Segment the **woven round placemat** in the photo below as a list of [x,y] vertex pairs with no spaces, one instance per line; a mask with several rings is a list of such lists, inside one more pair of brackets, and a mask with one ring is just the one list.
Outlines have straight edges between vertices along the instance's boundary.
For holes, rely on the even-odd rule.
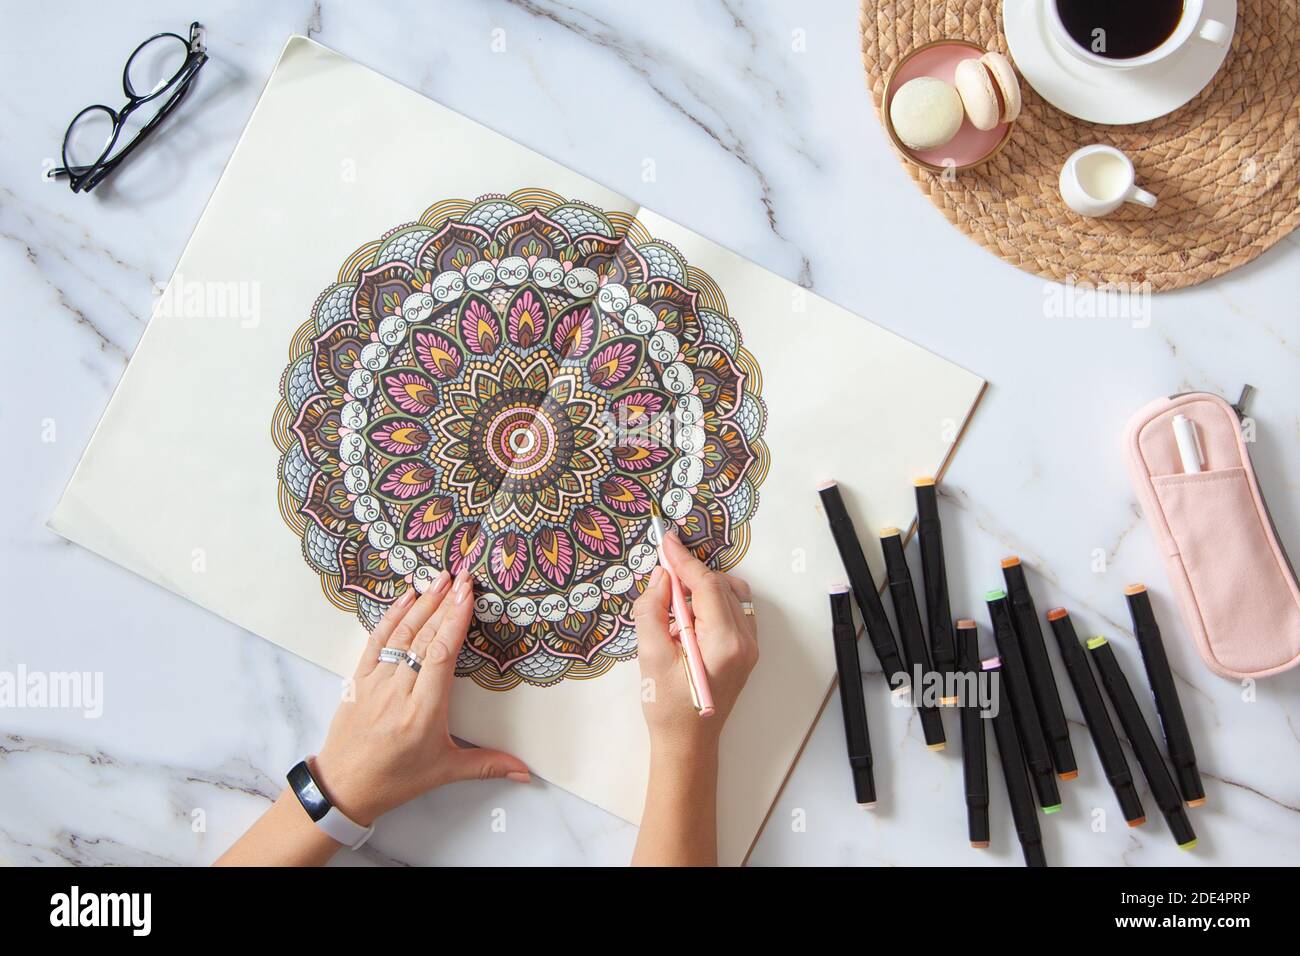
[[[1189,103],[1165,117],[1132,126],[1097,125],[1072,118],[1046,102],[1024,82],[1024,109],[1008,144],[987,163],[945,179],[904,160],[912,178],[954,225],[1010,264],[1054,280],[1096,283],[1148,283],[1156,291],[1180,288],[1223,274],[1257,257],[1300,223],[1300,33],[1295,0],[1240,0],[1236,31],[1228,57],[1212,83]],[[907,52],[932,40],[967,39],[1007,54],[1000,3],[993,0],[861,0],[862,55],[877,111],[890,68]],[[1077,148],[1095,142],[1111,143],[1133,158],[1140,183],[1160,198],[1155,210],[1127,203],[1105,220],[1080,217],[1065,206],[1056,187],[1061,163]]]

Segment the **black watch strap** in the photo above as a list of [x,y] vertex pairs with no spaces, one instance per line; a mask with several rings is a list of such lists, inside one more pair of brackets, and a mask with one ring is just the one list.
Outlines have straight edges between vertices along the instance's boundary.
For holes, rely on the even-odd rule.
[[333,806],[316,782],[307,761],[303,759],[287,773],[288,783],[310,818],[315,822],[320,822]]
[[364,827],[349,818],[327,798],[315,778],[310,766],[312,758],[308,757],[294,766],[287,774],[287,780],[296,797],[314,824],[330,837],[340,843],[355,849],[364,844],[374,831],[374,826]]

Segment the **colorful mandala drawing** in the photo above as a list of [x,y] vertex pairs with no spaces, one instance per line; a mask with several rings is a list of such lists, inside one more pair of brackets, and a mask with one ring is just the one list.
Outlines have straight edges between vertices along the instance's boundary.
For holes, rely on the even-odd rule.
[[445,201],[351,255],[293,338],[272,429],[280,453],[279,506],[330,601],[373,628],[387,606],[410,586],[423,593],[440,569],[470,568],[476,579],[475,623],[457,663],[457,672],[492,690],[598,676],[637,651],[630,609],[657,561],[648,528],[653,497],[692,551],[721,570],[743,557],[768,460],[760,374],[715,282],[633,219],[534,188],[502,196]]

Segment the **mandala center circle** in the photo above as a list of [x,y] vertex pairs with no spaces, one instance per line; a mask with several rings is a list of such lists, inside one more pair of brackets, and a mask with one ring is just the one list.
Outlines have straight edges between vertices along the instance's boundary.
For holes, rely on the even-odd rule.
[[525,426],[517,429],[511,433],[506,441],[511,451],[520,456],[527,455],[537,444],[537,436],[529,427]]
[[487,428],[485,452],[505,475],[517,478],[526,478],[544,471],[557,445],[557,437],[554,423],[531,407],[514,407],[505,410]]
[[524,389],[513,389],[498,394],[484,403],[472,421],[470,429],[470,453],[482,475],[502,491],[509,493],[538,491],[551,485],[562,475],[567,466],[574,447],[573,425],[554,400],[543,392]]

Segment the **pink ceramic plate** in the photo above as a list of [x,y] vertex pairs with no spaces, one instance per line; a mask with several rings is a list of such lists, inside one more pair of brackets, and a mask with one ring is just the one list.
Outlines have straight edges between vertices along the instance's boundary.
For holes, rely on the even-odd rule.
[[963,169],[979,164],[998,151],[1010,134],[1010,124],[1002,123],[986,131],[979,131],[966,119],[952,140],[937,149],[913,150],[900,141],[889,118],[889,110],[894,92],[906,82],[919,76],[932,76],[951,83],[958,63],[966,59],[977,58],[985,52],[982,47],[964,40],[947,40],[925,45],[915,50],[901,61],[891,75],[886,87],[882,114],[887,131],[897,148],[911,159],[932,170],[941,171],[948,168]]

